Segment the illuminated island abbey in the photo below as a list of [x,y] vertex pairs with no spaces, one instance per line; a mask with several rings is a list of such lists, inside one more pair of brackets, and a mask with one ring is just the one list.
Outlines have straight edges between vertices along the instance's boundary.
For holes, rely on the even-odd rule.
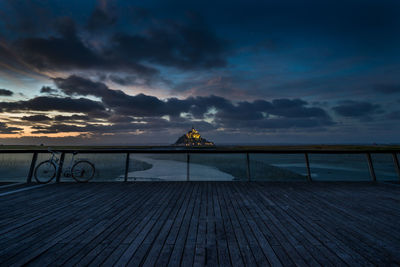
[[215,145],[213,142],[209,141],[204,138],[202,138],[198,131],[192,127],[192,128],[189,132],[184,135],[183,135],[176,141],[174,145],[181,146],[213,146]]

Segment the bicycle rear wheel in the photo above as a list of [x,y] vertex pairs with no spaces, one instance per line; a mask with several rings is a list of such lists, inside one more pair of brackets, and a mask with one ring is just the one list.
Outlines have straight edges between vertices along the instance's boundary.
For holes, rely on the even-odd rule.
[[37,182],[42,184],[50,182],[56,175],[56,167],[54,163],[50,161],[42,161],[36,168],[34,174],[35,179]]
[[85,160],[83,160],[76,162],[73,166],[71,171],[73,179],[74,178],[77,182],[87,182],[92,179],[95,173],[95,169],[94,165],[90,162]]

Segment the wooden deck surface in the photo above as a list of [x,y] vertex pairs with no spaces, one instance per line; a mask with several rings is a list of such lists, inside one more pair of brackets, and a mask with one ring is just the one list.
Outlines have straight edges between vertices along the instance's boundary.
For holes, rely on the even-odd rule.
[[[108,266],[142,265],[147,266],[269,266],[363,266],[400,264],[400,186],[394,185],[363,183],[257,183],[235,182],[139,182],[129,183],[50,184],[8,194],[14,187],[0,188],[0,266],[28,264],[34,266],[97,266],[101,265]],[[16,190],[23,189],[28,185],[18,185]]]

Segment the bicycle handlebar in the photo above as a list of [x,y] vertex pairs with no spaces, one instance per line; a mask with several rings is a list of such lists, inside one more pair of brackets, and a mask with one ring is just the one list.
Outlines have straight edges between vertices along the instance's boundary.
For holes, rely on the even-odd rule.
[[54,151],[49,148],[48,147],[48,151],[51,153],[55,154],[59,154],[62,152],[56,151]]

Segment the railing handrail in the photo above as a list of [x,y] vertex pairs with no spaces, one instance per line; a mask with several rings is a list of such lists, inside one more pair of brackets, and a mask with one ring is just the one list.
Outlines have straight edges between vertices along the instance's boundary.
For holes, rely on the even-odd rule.
[[[252,153],[283,154],[302,154],[306,153],[315,154],[356,154],[377,153],[381,154],[394,153],[400,153],[400,149],[334,149],[280,149],[242,148],[235,149],[219,148],[173,148],[158,149],[147,148],[139,149],[135,148],[119,149],[121,148],[113,149],[76,149],[78,148],[70,149],[52,149],[58,152],[65,153],[71,153],[75,152],[80,153],[125,153],[170,154],[180,153],[184,154],[188,153],[199,154],[215,153],[220,154]],[[48,148],[39,149],[0,149],[0,153],[49,153]]]
[[[398,160],[397,154],[400,153],[400,148],[370,148],[366,149],[362,148],[337,149],[315,148],[306,149],[290,148],[266,148],[252,147],[241,148],[213,147],[207,148],[203,147],[199,148],[174,147],[140,148],[106,148],[91,148],[79,149],[75,148],[54,148],[53,150],[61,154],[60,169],[57,175],[56,181],[59,182],[61,173],[63,159],[66,153],[109,154],[115,154],[122,153],[126,155],[124,181],[128,180],[130,154],[187,154],[187,179],[189,182],[190,154],[246,154],[246,162],[247,180],[251,181],[251,173],[249,159],[249,154],[304,154],[308,181],[312,181],[308,154],[363,154],[367,156],[367,162],[372,181],[376,181],[376,177],[372,160],[371,154],[391,154],[393,159],[396,170],[400,180],[400,164]],[[31,182],[38,155],[40,153],[53,153],[46,146],[34,149],[0,149],[0,154],[11,153],[33,153],[31,164],[27,178],[27,183]]]

